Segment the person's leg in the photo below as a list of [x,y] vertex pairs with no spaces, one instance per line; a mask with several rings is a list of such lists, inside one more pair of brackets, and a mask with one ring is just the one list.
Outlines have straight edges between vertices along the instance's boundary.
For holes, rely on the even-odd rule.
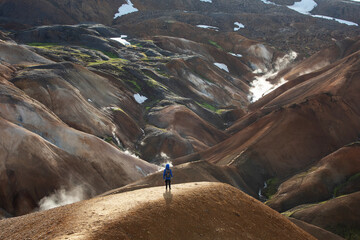
[[166,191],[168,188],[169,180],[165,180],[166,186]]
[[171,191],[171,180],[168,180],[169,184],[169,188]]

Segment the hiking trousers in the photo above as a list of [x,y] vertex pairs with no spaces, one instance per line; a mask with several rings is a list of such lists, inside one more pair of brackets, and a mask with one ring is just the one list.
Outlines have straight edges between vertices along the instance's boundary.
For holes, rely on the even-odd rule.
[[169,184],[169,189],[171,189],[171,180],[165,180],[166,187],[166,191],[168,187]]

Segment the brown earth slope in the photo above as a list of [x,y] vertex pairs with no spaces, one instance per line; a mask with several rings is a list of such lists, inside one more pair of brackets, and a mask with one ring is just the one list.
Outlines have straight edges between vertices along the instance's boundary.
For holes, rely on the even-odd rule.
[[360,192],[356,192],[351,194],[335,198],[328,201],[315,204],[301,205],[284,213],[284,214],[303,221],[317,226],[327,230],[345,237],[347,239],[359,239],[360,235],[360,210],[359,206],[360,198]]
[[206,151],[174,162],[181,163],[187,161],[203,159],[221,165],[229,164],[237,167],[249,184],[253,185],[254,191],[262,187],[264,181],[275,176],[285,178],[299,172],[300,169],[305,169],[327,155],[335,151],[341,147],[356,140],[360,136],[359,105],[359,76],[360,52],[358,51],[325,68],[322,72],[291,88],[264,105],[260,111],[251,113],[241,119],[228,130],[235,134],[226,140]]
[[312,235],[319,240],[344,240],[344,238],[343,238],[338,235],[332,233],[314,225],[307,223],[297,219],[293,218],[290,217],[289,220],[304,230]]
[[[296,175],[280,185],[278,191],[267,203],[271,207],[276,210],[282,212],[301,204],[318,202],[326,200],[336,195],[341,185],[353,176],[360,174],[360,144],[358,143],[340,149],[324,158],[316,165],[307,171]],[[353,189],[359,191],[360,189]]]
[[288,219],[238,190],[228,185],[217,183],[191,183],[187,184],[174,185],[172,192],[164,192],[163,187],[149,188],[101,197],[54,209],[17,218],[0,221],[1,232],[0,239],[17,239],[21,238],[42,239],[46,238],[57,239],[167,239],[232,239],[259,239],[280,240],[297,239],[302,240],[315,238],[294,225]]
[[[257,193],[253,192],[247,185],[247,184],[242,177],[237,171],[236,167],[226,166],[221,166],[215,165],[205,161],[197,161],[195,162],[182,164],[182,165],[175,166],[172,168],[174,176],[172,183],[179,184],[179,183],[198,182],[219,182],[226,183],[243,191],[253,197],[257,197]],[[117,189],[111,190],[103,194],[104,195],[128,191],[137,189],[164,185],[164,181],[162,177],[163,172],[161,171],[149,175],[139,180]]]
[[[14,43],[0,41],[1,60],[6,62],[1,63],[0,92],[0,120],[1,124],[0,159],[0,208],[13,216],[25,214],[38,207],[39,200],[61,188],[68,189],[75,185],[84,186],[87,197],[118,187],[125,185],[138,179],[151,172],[157,171],[157,167],[137,158],[132,157],[124,153],[117,147],[112,146],[99,138],[86,132],[86,127],[101,129],[99,119],[82,110],[86,109],[95,113],[99,113],[101,108],[113,100],[116,104],[120,99],[108,92],[115,88],[105,79],[80,66],[68,63],[44,65],[52,62],[25,48]],[[20,77],[15,82],[23,87],[24,92],[9,81],[16,76]],[[125,102],[129,101],[136,104],[132,97],[123,97]],[[60,112],[76,114],[71,118]],[[75,101],[71,101],[70,96],[82,103],[77,105]],[[108,130],[108,135],[114,136],[113,130]],[[84,131],[84,133],[68,126],[70,125]],[[88,132],[96,134],[96,130]],[[69,111],[74,106],[76,110]],[[76,121],[76,116],[80,116]]]

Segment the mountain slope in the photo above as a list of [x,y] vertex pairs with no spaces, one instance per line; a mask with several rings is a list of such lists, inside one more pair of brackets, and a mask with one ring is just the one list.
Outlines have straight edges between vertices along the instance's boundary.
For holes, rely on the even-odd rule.
[[152,239],[199,239],[299,239],[316,239],[297,227],[284,217],[238,190],[227,185],[218,183],[190,183],[186,184],[174,185],[171,192],[164,192],[163,187],[150,188],[100,197],[55,209],[25,216],[1,221],[0,225],[3,230],[0,234],[0,238],[28,238],[37,239],[50,238],[87,239],[112,239],[116,238],[129,239],[147,238]]
[[290,210],[284,213],[285,214],[292,217],[309,223],[343,236],[347,239],[358,239],[360,236],[360,228],[358,219],[360,218],[360,213],[358,205],[360,200],[360,192],[356,192],[348,195],[332,199],[328,201],[319,203],[318,204],[302,205],[296,208]]
[[[352,177],[356,178],[356,176],[360,171],[360,161],[358,157],[360,154],[360,147],[359,143],[355,143],[348,146],[344,147],[320,160],[318,164],[314,166],[306,172],[301,173],[291,178],[280,185],[277,193],[266,203],[270,206],[278,211],[282,212],[301,204],[317,202],[327,200],[338,195],[342,185],[345,183]],[[355,187],[352,191],[359,191],[360,189]]]
[[300,169],[305,169],[327,155],[343,146],[356,140],[360,135],[359,114],[359,80],[359,50],[325,68],[318,74],[308,77],[305,81],[286,90],[265,105],[258,111],[250,112],[235,123],[227,132],[233,133],[231,137],[211,148],[199,154],[189,156],[174,161],[178,163],[202,159],[221,165],[229,164],[237,167],[255,191],[263,186],[264,181],[274,177],[285,178],[299,172]]

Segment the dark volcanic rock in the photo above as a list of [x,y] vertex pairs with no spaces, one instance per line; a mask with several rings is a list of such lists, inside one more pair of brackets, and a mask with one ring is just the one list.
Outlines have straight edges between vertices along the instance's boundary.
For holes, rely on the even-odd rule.
[[337,0],[328,1],[330,0],[317,0],[317,7],[310,13],[318,15],[323,15],[336,18],[345,20],[353,22],[360,24],[360,3],[358,2],[353,1],[349,0],[345,1]]
[[84,46],[115,54],[117,48],[121,48],[123,45],[115,41],[107,39],[110,37],[119,37],[120,35],[116,30],[109,28],[102,25],[56,25],[52,26],[43,26],[17,32],[12,37],[17,41],[23,43],[58,43],[66,45],[73,45]]
[[8,28],[25,28],[31,26],[54,24],[73,24],[91,22],[95,22],[110,25],[114,16],[118,9],[125,1],[120,0],[108,0],[104,1],[94,0],[79,0],[75,1],[69,0],[62,1],[52,0],[36,0],[32,1],[22,0],[2,0],[0,3],[0,16],[2,20],[1,26]]

